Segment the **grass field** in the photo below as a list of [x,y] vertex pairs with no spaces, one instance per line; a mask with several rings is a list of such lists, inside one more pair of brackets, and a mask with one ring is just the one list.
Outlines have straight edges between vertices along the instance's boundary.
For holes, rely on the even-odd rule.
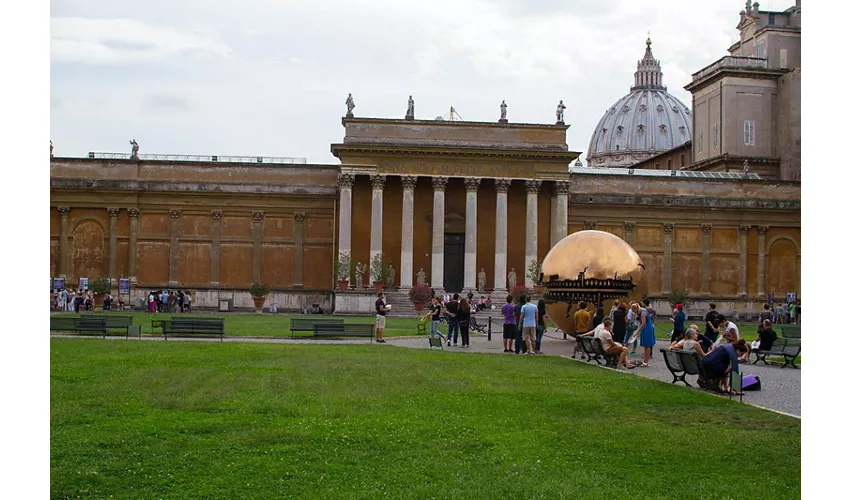
[[554,357],[535,358],[448,353],[380,346],[317,346],[250,344],[131,342],[91,339],[51,339],[51,498],[377,498],[800,498],[800,421],[705,393]]

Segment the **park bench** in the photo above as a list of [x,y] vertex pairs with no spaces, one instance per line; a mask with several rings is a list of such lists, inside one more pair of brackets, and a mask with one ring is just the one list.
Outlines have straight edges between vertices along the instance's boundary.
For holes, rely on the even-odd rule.
[[788,326],[781,326],[780,329],[782,333],[782,338],[788,338],[801,339],[801,326],[797,325],[790,325]]
[[76,331],[76,317],[61,316],[55,315],[50,316],[50,331]]
[[346,324],[342,322],[338,323],[326,323],[316,322],[313,326],[313,337],[368,337],[371,343],[374,333],[374,324],[354,324],[352,323]]
[[[104,315],[88,315],[82,317],[89,319],[102,319],[105,323],[106,330],[115,329],[121,329],[125,331],[125,336],[128,337],[132,326],[132,316]],[[104,337],[106,332],[104,331]]]
[[691,388],[691,385],[685,380],[686,371],[682,364],[679,353],[683,351],[671,351],[666,348],[662,348],[661,350],[666,366],[670,371],[674,378],[672,382],[674,384],[680,381]]
[[478,323],[474,315],[470,315],[469,326],[469,330],[475,332],[482,334],[487,334],[487,327]]
[[161,320],[162,331],[167,341],[167,334],[205,335],[219,335],[222,342],[224,333],[224,318],[175,317],[168,320]]
[[769,350],[754,349],[753,352],[756,356],[756,361],[752,364],[754,365],[761,361],[767,366],[766,357],[770,356],[783,357],[786,362],[782,365],[782,369],[790,363],[795,368],[799,368],[795,363],[796,358],[799,356],[801,348],[801,340],[798,338],[777,338]]
[[694,351],[687,351],[678,350],[673,351],[678,357],[681,365],[686,375],[696,375],[701,388],[705,388],[700,381],[708,382],[709,380],[718,381],[727,377],[730,375],[724,375],[720,377],[709,378],[706,373],[698,353]]
[[299,332],[305,332],[314,333],[314,325],[318,323],[325,324],[333,324],[340,325],[344,324],[344,319],[333,318],[323,318],[319,319],[313,318],[290,318],[290,333]]

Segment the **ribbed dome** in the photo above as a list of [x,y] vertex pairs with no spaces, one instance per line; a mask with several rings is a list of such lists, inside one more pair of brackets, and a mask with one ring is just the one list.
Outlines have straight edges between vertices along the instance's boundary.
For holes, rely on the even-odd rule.
[[614,103],[600,120],[592,135],[586,158],[589,167],[627,167],[637,162],[691,140],[692,135],[690,110],[678,99],[667,93],[662,81],[660,62],[653,57],[651,50],[651,41],[647,39],[645,57],[638,62],[635,74],[635,85],[631,87],[631,92]]

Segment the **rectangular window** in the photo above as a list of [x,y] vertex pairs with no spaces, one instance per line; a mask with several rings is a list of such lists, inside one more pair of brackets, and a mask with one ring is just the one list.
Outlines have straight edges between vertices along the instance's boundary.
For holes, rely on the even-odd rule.
[[698,135],[698,142],[697,149],[698,153],[702,153],[703,151],[703,133],[701,130]]
[[716,148],[718,147],[719,139],[719,124],[714,124],[713,127],[713,147]]
[[681,167],[685,167],[685,156],[683,153],[680,157],[681,165]]
[[749,120],[744,120],[744,145],[748,145],[755,146],[755,121]]
[[667,166],[668,170],[672,170],[672,161],[673,160],[669,159],[667,161]]
[[759,42],[758,40],[757,51],[757,57],[760,58],[764,58],[765,56],[765,42],[764,40],[760,40]]
[[775,15],[774,13],[770,13],[769,16],[769,25],[774,25],[775,23]]

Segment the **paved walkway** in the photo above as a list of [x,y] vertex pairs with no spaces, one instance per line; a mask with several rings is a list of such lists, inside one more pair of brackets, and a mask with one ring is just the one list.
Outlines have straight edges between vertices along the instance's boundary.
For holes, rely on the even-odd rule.
[[[790,368],[781,368],[777,365],[771,366],[745,364],[741,366],[741,372],[756,374],[761,379],[762,391],[745,392],[744,402],[799,417],[801,413],[801,370]],[[337,344],[370,344],[369,339],[351,339],[347,340],[235,337],[226,337],[223,342],[238,342],[292,344]],[[672,376],[666,366],[659,349],[669,345],[668,341],[658,340],[656,346],[655,353],[649,366],[625,371],[627,373],[668,382],[672,382]],[[470,348],[450,347],[444,348],[445,352],[468,353],[485,353],[517,356],[513,353],[504,353],[501,335],[493,335],[493,340],[488,342],[485,336],[471,335]],[[564,340],[561,333],[549,331],[543,339],[542,350],[546,356],[571,356],[574,344],[572,339]],[[430,349],[427,337],[418,336],[414,337],[386,337],[387,343],[373,345]],[[167,342],[221,342],[219,338],[199,338],[173,337]],[[52,337],[71,338],[103,338],[99,336],[88,336],[51,334]],[[697,389],[688,389],[682,384],[675,384],[685,390],[698,390],[695,376],[688,376],[687,381]],[[161,337],[141,337],[142,341],[166,341]],[[574,363],[586,363],[585,361],[567,359],[563,361]],[[124,336],[106,336],[111,339],[125,339]],[[629,359],[637,359],[641,356],[631,354]],[[598,369],[607,369],[600,365]]]

